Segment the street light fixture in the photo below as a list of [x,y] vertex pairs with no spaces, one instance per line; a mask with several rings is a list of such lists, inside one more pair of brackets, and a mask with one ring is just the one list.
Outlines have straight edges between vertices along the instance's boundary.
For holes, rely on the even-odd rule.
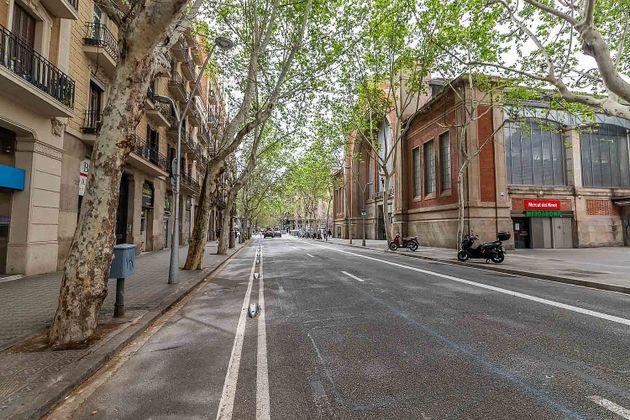
[[196,79],[195,84],[189,96],[183,111],[177,122],[178,128],[177,133],[177,145],[175,170],[173,175],[174,179],[174,219],[174,224],[173,228],[169,270],[168,284],[176,284],[179,267],[179,208],[181,161],[181,134],[184,120],[192,103],[210,59],[216,46],[225,51],[231,49],[234,45],[233,41],[226,37],[218,36],[214,38],[214,43],[209,53],[208,53]]

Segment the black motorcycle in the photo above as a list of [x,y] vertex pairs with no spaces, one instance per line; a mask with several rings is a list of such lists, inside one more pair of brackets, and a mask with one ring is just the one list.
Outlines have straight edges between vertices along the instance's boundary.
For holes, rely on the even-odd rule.
[[510,233],[506,232],[499,232],[496,241],[475,245],[474,244],[477,239],[478,241],[478,235],[470,234],[465,235],[462,241],[460,250],[457,255],[458,261],[466,261],[471,258],[478,259],[492,260],[495,263],[503,263],[505,256],[505,251],[501,242],[510,239]]

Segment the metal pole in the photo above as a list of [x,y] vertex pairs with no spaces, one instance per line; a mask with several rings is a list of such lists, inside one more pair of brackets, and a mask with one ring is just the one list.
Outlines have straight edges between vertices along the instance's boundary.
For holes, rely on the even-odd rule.
[[123,317],[125,313],[124,300],[124,292],[125,278],[117,278],[116,291],[116,295],[114,313],[114,318]]
[[172,242],[170,257],[168,284],[176,284],[179,270],[179,212],[180,190],[181,158],[181,134],[183,126],[183,122],[194,98],[205,69],[214,50],[214,44],[210,51],[207,55],[198,75],[194,86],[186,103],[184,110],[178,119],[176,163],[175,174],[174,197],[175,203],[174,214],[175,218],[173,227]]

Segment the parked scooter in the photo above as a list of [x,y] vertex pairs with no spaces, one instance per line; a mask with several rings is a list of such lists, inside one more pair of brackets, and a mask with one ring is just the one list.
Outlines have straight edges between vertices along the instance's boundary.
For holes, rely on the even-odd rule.
[[419,247],[419,243],[417,237],[406,237],[401,239],[400,235],[396,234],[393,240],[388,245],[390,250],[395,251],[399,248],[407,248],[412,251],[416,251]]
[[457,255],[458,261],[466,261],[471,258],[478,259],[485,259],[487,263],[490,259],[495,263],[503,263],[505,256],[505,251],[501,242],[510,239],[510,233],[506,232],[499,232],[496,241],[475,245],[474,244],[477,239],[478,241],[478,235],[470,234],[465,235],[462,241],[460,250]]

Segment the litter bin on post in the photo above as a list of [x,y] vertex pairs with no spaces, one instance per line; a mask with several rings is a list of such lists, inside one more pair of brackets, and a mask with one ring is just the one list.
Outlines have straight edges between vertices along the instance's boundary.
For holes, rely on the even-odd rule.
[[123,317],[125,312],[124,305],[124,286],[125,278],[134,274],[135,254],[135,244],[119,244],[114,246],[114,259],[110,268],[109,278],[117,278],[116,289],[116,297],[114,313],[114,317]]

